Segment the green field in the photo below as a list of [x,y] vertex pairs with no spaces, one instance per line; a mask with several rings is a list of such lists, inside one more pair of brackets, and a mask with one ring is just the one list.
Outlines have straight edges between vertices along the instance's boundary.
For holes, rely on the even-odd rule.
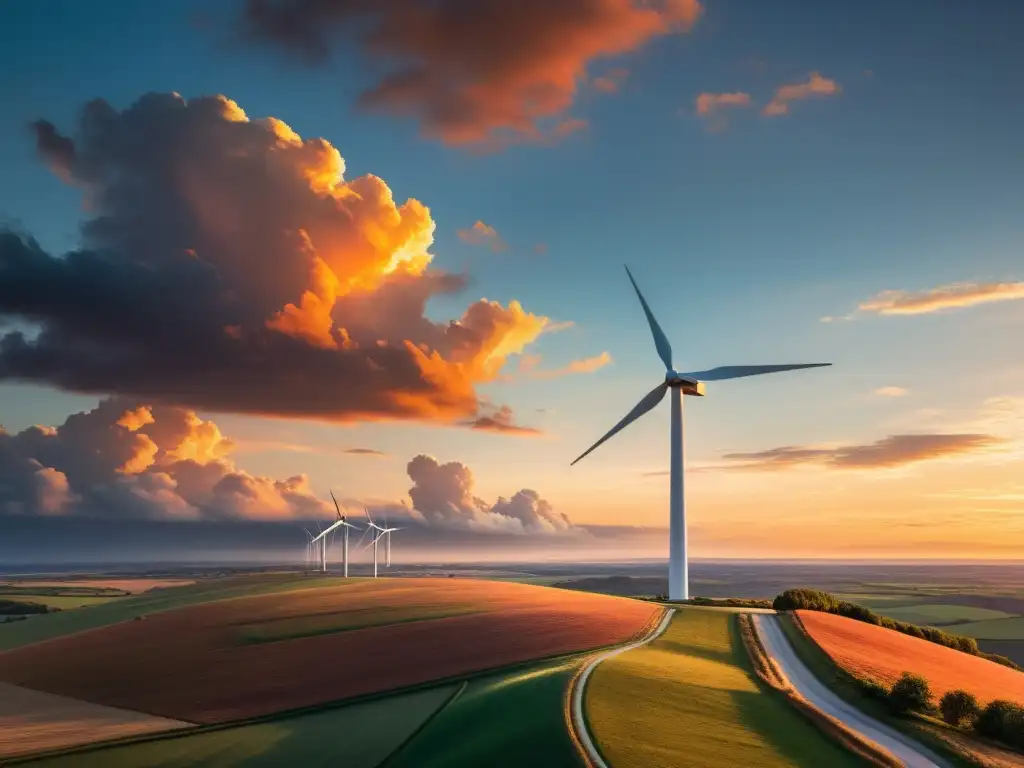
[[136,616],[218,600],[290,591],[307,588],[347,585],[364,581],[360,579],[338,577],[308,576],[301,574],[262,574],[260,575],[220,578],[113,600],[81,610],[34,616],[24,621],[0,625],[0,651],[6,650],[76,632],[130,620]]
[[860,766],[864,763],[831,741],[787,703],[781,695],[757,682],[738,632],[737,616],[714,609],[686,607],[678,611],[666,633],[649,645],[616,656],[596,667],[585,692],[585,707],[591,733],[606,760],[617,768],[667,768],[681,764],[703,768],[750,765],[772,768],[778,766]]
[[[926,604],[892,607],[880,607],[875,609],[878,614],[900,621],[926,626],[936,626],[1012,618],[1015,615],[1001,611],[983,608],[951,604]],[[960,634],[958,626],[953,632]]]
[[98,605],[125,598],[117,596],[63,595],[35,594],[23,591],[16,592],[0,592],[0,600],[10,600],[20,602],[36,603],[63,610]]
[[950,630],[959,635],[980,639],[1003,640],[1024,640],[1024,617],[1017,617],[993,619],[958,625]]
[[548,768],[577,768],[581,763],[568,731],[563,708],[564,697],[570,680],[581,662],[582,656],[545,662],[505,673],[471,680],[465,691],[450,705],[443,710],[382,768],[529,768],[534,766]]
[[237,631],[238,641],[243,644],[257,644],[297,639],[373,627],[480,613],[483,608],[470,606],[392,605],[381,604],[372,608],[347,610],[336,613],[294,617],[288,619],[242,625]]
[[164,738],[29,761],[28,765],[49,768],[184,768],[188,766],[271,768],[278,766],[345,766],[349,768],[375,768],[419,728],[458,691],[460,685],[447,685],[276,721],[216,730],[173,738]]

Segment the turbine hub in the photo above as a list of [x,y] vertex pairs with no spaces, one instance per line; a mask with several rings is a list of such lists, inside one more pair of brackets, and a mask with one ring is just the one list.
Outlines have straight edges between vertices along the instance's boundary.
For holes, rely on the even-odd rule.
[[705,386],[704,382],[682,375],[674,370],[670,370],[666,372],[665,382],[671,388],[678,388],[682,389],[684,395],[704,396],[705,392]]

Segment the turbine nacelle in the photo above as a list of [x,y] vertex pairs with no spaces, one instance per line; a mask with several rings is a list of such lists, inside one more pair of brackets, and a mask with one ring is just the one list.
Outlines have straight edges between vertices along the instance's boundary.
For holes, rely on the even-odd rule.
[[698,380],[672,370],[666,371],[665,384],[670,388],[681,388],[684,395],[705,396],[705,383]]

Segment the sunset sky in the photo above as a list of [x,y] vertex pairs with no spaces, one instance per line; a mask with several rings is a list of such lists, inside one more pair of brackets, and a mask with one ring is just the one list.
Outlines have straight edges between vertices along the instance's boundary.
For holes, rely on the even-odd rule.
[[[1024,5],[1005,0],[980,4],[638,0],[228,2],[34,0],[0,5],[0,71],[0,156],[0,460],[0,515],[97,518],[282,519],[332,516],[328,486],[352,508],[363,502],[409,514],[442,547],[446,532],[489,532],[526,558],[582,528],[667,526],[668,404],[664,404],[573,468],[568,465],[660,381],[664,373],[622,265],[627,262],[672,343],[680,371],[754,363],[833,362],[830,368],[708,384],[708,397],[686,399],[688,513],[695,557],[1020,557],[1024,547],[1024,54]],[[624,556],[663,556],[668,537],[623,534]]]

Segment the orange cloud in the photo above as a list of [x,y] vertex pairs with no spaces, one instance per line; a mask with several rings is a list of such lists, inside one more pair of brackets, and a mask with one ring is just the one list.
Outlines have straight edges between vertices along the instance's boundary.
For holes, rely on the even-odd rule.
[[459,238],[470,245],[487,246],[494,252],[500,252],[506,250],[508,246],[502,239],[494,228],[486,224],[482,221],[478,220],[469,228],[456,230]]
[[727,120],[723,110],[740,107],[746,107],[750,105],[751,99],[750,95],[743,92],[721,93],[714,93],[704,92],[697,96],[695,102],[696,112],[704,121],[707,128],[712,131],[724,130],[727,126]]
[[886,290],[859,305],[859,310],[886,315],[907,315],[924,314],[943,310],[969,307],[986,303],[1024,299],[1024,282],[1012,282],[1008,283],[957,283],[915,293],[901,290]]
[[570,108],[592,62],[636,51],[657,37],[690,31],[704,11],[699,0],[537,0],[422,3],[418,0],[393,0],[373,3],[326,0],[320,2],[248,0],[243,23],[250,38],[270,42],[314,63],[327,59],[334,43],[358,38],[365,56],[393,65],[376,84],[360,96],[361,107],[418,121],[423,135],[454,145],[486,144],[505,139],[541,141],[549,136],[541,124],[563,117]]
[[759,471],[786,469],[798,466],[812,465],[837,469],[877,469],[896,468],[920,462],[991,450],[1003,446],[1007,441],[1003,438],[985,434],[906,434],[890,436],[869,444],[847,446],[836,448],[818,448],[787,446],[756,452],[726,454],[723,458],[737,463],[724,469]]
[[479,416],[467,424],[471,429],[521,436],[539,436],[543,434],[541,430],[515,424],[512,411],[508,406],[502,406],[491,414]]
[[874,390],[874,395],[893,398],[894,397],[902,397],[908,394],[908,390],[902,387],[894,386],[884,386]]
[[725,107],[742,107],[749,106],[751,102],[751,96],[745,92],[715,93],[705,92],[698,95],[695,101],[697,115],[709,115]]
[[310,492],[308,480],[303,474],[280,480],[252,475],[236,467],[227,456],[234,447],[214,423],[200,419],[194,412],[181,408],[144,404],[116,398],[102,400],[93,410],[72,415],[56,429],[33,427],[13,435],[0,430],[0,476],[12,481],[0,506],[0,515],[10,513],[78,515],[121,518],[145,518],[168,517],[185,519],[246,517],[271,519],[318,516],[330,510]]
[[594,79],[592,84],[595,89],[604,93],[617,93],[629,74],[629,70],[624,68],[615,68],[607,71],[604,75],[599,76]]
[[[431,268],[435,223],[428,208],[418,200],[396,201],[384,180],[371,174],[347,180],[342,155],[324,139],[304,139],[276,118],[250,119],[238,104],[221,95],[187,100],[176,94],[151,93],[122,111],[98,99],[83,108],[78,137],[64,137],[50,123],[36,122],[36,147],[41,157],[92,201],[95,218],[83,226],[83,249],[62,258],[45,253],[32,239],[0,228],[0,263],[11,290],[0,297],[0,319],[30,319],[48,331],[31,340],[18,331],[5,335],[0,350],[0,375],[90,394],[142,395],[168,403],[215,411],[346,421],[365,419],[409,419],[458,424],[481,414],[476,385],[496,379],[509,357],[520,354],[541,334],[564,327],[519,305],[477,300],[455,322],[433,322],[424,312],[431,297],[463,290],[468,280]],[[467,235],[498,250],[504,246],[493,227],[477,221]],[[70,290],[77,302],[51,301]]]
[[606,351],[595,356],[572,361],[560,368],[549,370],[536,370],[536,365],[540,360],[539,355],[530,367],[526,369],[534,378],[546,379],[562,377],[568,375],[587,373],[592,373],[612,363],[612,356]]
[[810,98],[836,95],[841,92],[840,86],[833,80],[822,76],[814,71],[806,82],[784,85],[777,89],[772,99],[762,110],[762,114],[766,116],[776,116],[788,114],[791,102]]

